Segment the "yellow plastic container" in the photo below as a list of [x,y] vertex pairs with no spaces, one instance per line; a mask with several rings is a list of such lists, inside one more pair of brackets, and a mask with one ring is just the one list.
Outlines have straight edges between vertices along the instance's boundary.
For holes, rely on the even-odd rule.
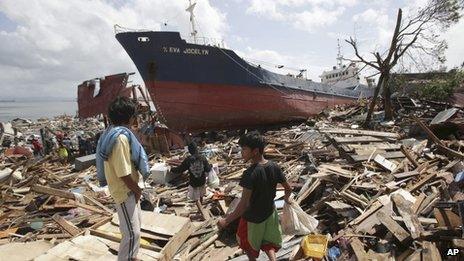
[[321,259],[326,255],[327,248],[328,242],[327,236],[325,235],[313,234],[315,235],[309,235],[305,236],[301,242],[301,247],[306,258],[311,257]]

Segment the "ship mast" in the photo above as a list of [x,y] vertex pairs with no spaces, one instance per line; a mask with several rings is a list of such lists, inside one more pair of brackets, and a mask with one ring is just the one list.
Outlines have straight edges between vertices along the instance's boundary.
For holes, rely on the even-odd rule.
[[337,39],[337,50],[338,48],[337,59],[338,63],[337,63],[340,69],[341,67],[342,69],[342,65],[343,57],[341,53],[341,48],[339,39]]
[[197,32],[195,26],[195,22],[194,18],[195,18],[193,11],[195,6],[196,6],[196,3],[194,3],[192,4],[191,0],[189,0],[189,7],[185,10],[190,13],[190,19],[192,30],[191,35],[193,38],[195,44],[197,44]]

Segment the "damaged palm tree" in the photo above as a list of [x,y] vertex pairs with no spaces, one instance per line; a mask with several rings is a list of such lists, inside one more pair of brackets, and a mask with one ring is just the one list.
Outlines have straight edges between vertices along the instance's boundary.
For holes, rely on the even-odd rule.
[[459,21],[464,4],[463,0],[430,0],[423,8],[419,9],[417,13],[404,20],[402,9],[398,9],[396,24],[391,41],[389,49],[384,52],[375,51],[371,53],[375,58],[371,60],[362,56],[359,51],[359,46],[357,41],[353,37],[345,41],[353,47],[357,59],[351,61],[360,62],[375,69],[380,75],[368,113],[365,122],[365,126],[369,125],[379,92],[383,89],[385,116],[385,120],[391,120],[393,116],[390,97],[391,91],[388,85],[391,71],[404,56],[413,63],[417,63],[413,57],[428,57],[435,61],[444,62],[444,52],[447,47],[446,41],[440,38],[438,31],[442,32]]

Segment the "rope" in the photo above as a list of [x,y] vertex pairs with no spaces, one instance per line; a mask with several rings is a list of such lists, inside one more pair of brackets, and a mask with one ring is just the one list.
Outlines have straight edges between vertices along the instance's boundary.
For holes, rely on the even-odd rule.
[[[289,94],[287,93],[286,93],[278,89],[270,84],[267,83],[261,78],[252,72],[247,68],[245,67],[237,61],[232,57],[230,56],[224,51],[221,48],[217,47],[218,49],[230,59],[234,62],[251,75],[258,79],[258,80],[262,82],[266,85],[279,92],[285,95]],[[290,89],[288,87],[284,86],[284,88]]]

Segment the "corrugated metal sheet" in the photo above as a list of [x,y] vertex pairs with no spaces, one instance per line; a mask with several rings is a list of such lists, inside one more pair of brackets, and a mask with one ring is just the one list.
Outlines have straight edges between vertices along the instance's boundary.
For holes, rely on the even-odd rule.
[[130,74],[126,73],[122,73],[120,74],[110,75],[100,80],[100,89],[97,95],[94,96],[96,86],[94,80],[87,80],[78,86],[78,114],[81,119],[95,116],[102,114],[106,115],[108,106],[110,102],[119,96],[130,97],[131,93],[132,87],[128,88],[126,86]]

